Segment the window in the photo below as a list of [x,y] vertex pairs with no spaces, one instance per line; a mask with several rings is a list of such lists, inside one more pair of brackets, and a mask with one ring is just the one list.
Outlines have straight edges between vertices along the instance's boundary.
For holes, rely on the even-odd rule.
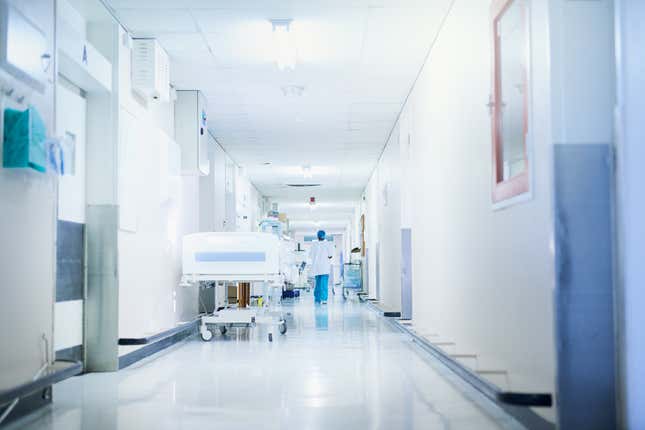
[[493,61],[493,85],[490,106],[492,112],[493,180],[492,198],[495,204],[529,192],[529,154],[528,150],[529,122],[529,42],[528,21],[529,17],[528,0],[495,0],[492,5]]

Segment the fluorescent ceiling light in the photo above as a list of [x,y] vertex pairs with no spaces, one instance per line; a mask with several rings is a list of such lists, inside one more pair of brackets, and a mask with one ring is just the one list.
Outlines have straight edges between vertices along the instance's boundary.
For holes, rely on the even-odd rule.
[[278,20],[271,20],[273,32],[274,55],[277,66],[280,70],[294,70],[297,60],[297,48],[294,42],[290,26],[292,21],[291,19],[282,19]]
[[[291,175],[300,175],[304,176],[308,178],[315,176],[324,176],[331,175],[339,173],[339,169],[335,167],[329,166],[322,166],[303,165],[299,166],[287,166],[283,169],[285,173]],[[311,176],[307,175],[311,174]]]

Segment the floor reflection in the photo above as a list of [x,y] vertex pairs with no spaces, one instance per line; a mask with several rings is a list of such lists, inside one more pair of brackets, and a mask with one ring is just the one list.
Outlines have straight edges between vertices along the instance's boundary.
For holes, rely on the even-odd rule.
[[515,422],[481,399],[480,395],[449,381],[450,377],[381,318],[361,304],[335,295],[328,305],[315,306],[311,294],[283,304],[289,327],[286,336],[274,335],[274,342],[268,343],[265,328],[231,330],[224,337],[218,333],[211,342],[191,339],[117,373],[96,373],[70,379],[55,386],[53,406],[11,425],[11,429],[174,429],[191,429],[209,427],[244,430],[256,427],[264,429],[478,429],[519,428]]

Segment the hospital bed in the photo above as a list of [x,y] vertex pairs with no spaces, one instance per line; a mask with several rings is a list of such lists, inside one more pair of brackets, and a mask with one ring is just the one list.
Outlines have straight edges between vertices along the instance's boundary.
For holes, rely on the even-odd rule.
[[[187,235],[183,237],[182,266],[183,270],[182,285],[187,286],[213,284],[216,304],[214,312],[201,317],[200,334],[204,341],[209,341],[214,336],[210,328],[217,327],[223,335],[231,327],[252,327],[258,324],[265,324],[269,327],[268,334],[269,341],[273,341],[273,327],[277,326],[281,334],[285,334],[287,330],[286,321],[281,312],[274,310],[276,301],[274,291],[282,288],[283,282],[280,270],[280,248],[279,239],[271,233],[222,232],[210,232]],[[218,305],[218,288],[223,288],[231,283],[239,285],[245,283],[260,283],[264,288],[262,307],[237,307],[227,303],[221,310]]]

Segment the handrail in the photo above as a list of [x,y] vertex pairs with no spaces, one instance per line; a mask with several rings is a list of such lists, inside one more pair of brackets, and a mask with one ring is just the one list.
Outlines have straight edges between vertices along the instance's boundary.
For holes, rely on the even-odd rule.
[[199,323],[199,319],[194,320],[194,321],[186,323],[165,331],[152,335],[146,337],[136,338],[119,338],[118,345],[124,346],[143,345],[155,342],[159,340],[179,333],[195,327]]
[[376,311],[382,314],[382,316],[389,318],[399,318],[401,317],[401,313],[400,311],[396,311],[383,309],[382,308],[378,306],[378,300],[372,299],[366,299],[365,302]]
[[508,392],[497,392],[497,398],[500,402],[517,406],[540,407],[553,407],[553,402],[552,395],[548,393],[530,393]]
[[16,400],[27,396],[37,391],[45,389],[56,383],[81,373],[83,368],[81,363],[76,361],[55,361],[54,363],[46,367],[40,376],[36,379],[32,381],[26,382],[12,388],[0,390],[0,405],[11,403]]
[[[553,397],[551,393],[526,393],[505,391],[488,381],[478,376],[475,372],[461,364],[447,353],[435,346],[428,340],[394,318],[385,318],[386,321],[402,332],[411,336],[413,342],[417,343],[423,349],[432,355],[448,368],[488,398],[496,403],[510,414],[530,428],[550,430],[555,428],[554,425],[530,409],[532,407],[553,407]],[[382,314],[374,303],[368,303],[368,307]]]
[[552,395],[549,393],[527,393],[503,391],[497,386],[482,378],[474,372],[457,361],[432,343],[419,335],[398,323],[394,322],[396,326],[406,333],[411,335],[414,341],[420,343],[445,365],[468,381],[472,385],[488,397],[504,403],[517,406],[538,407],[553,407]]

